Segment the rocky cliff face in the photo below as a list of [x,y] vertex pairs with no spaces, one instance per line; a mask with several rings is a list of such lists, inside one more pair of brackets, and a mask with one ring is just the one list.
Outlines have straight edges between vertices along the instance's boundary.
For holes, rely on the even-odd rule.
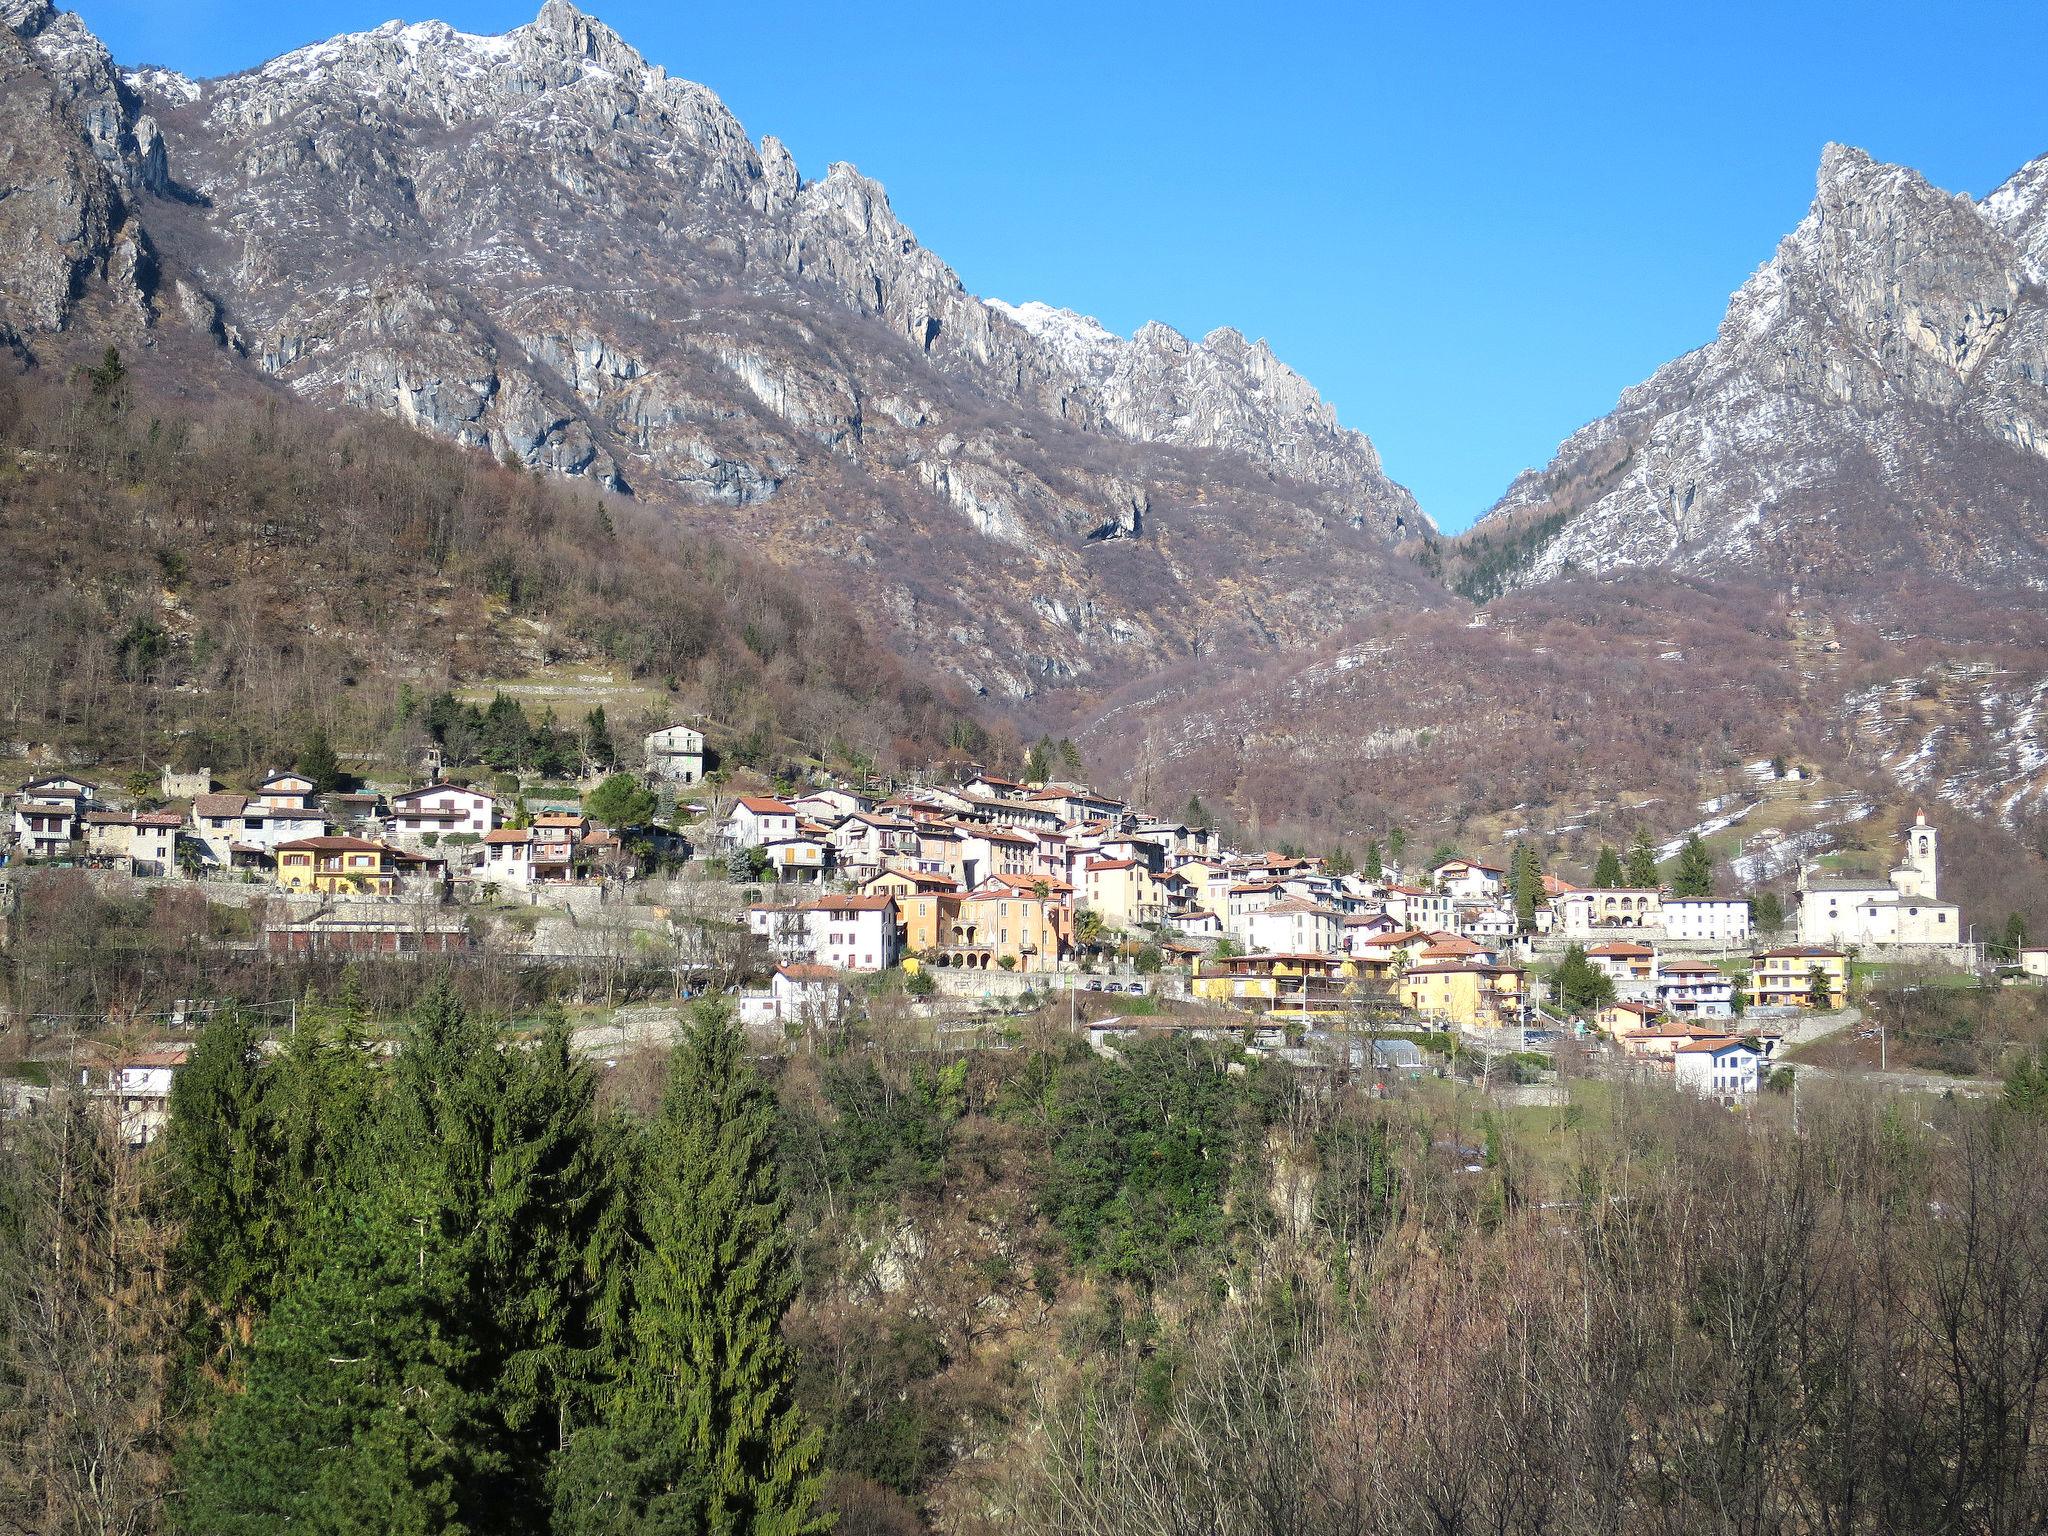
[[154,319],[157,257],[129,202],[162,168],[162,147],[153,127],[115,77],[111,62],[74,16],[55,14],[45,0],[0,0],[0,254],[0,344],[24,361],[33,357],[34,338],[63,332],[81,321],[114,337],[134,334]]
[[1570,572],[1653,566],[1723,574],[1750,569],[1769,576],[1852,587],[1924,570],[1985,587],[2041,587],[2048,570],[2048,159],[2033,162],[1982,204],[1941,192],[1910,170],[1880,164],[1856,149],[1828,147],[1810,213],[1734,296],[1715,340],[1625,393],[1615,411],[1570,437],[1545,471],[1526,473],[1460,547],[1485,573],[1480,588],[1527,584]]
[[400,23],[310,46],[231,79],[195,82],[163,71],[117,72],[80,22],[38,0],[0,0],[22,48],[23,109],[69,145],[44,144],[42,206],[0,202],[0,215],[34,226],[48,255],[10,275],[23,336],[62,326],[82,269],[112,270],[123,229],[178,275],[176,323],[212,332],[251,369],[311,400],[391,413],[433,434],[741,530],[783,560],[828,569],[892,619],[911,645],[986,690],[1011,697],[1117,677],[1191,653],[1302,641],[1377,601],[1435,601],[1440,593],[1392,548],[1428,524],[1360,436],[1266,347],[1225,329],[1195,342],[1157,324],[1126,340],[1047,306],[983,302],[895,216],[881,187],[845,164],[808,183],[773,137],[754,143],[711,91],[669,75],[564,0],[503,37]]

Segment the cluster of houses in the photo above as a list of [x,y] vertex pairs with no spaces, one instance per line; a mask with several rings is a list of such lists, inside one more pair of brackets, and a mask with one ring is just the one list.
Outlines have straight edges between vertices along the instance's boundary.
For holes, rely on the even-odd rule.
[[[1527,1018],[1526,960],[1541,935],[1652,934],[1683,944],[1739,949],[1750,941],[1750,905],[1744,900],[1674,899],[1659,890],[1585,890],[1548,878],[1531,934],[1520,933],[1506,870],[1473,859],[1455,858],[1405,880],[1398,868],[1375,877],[1332,871],[1317,857],[1225,849],[1214,831],[1140,813],[1116,798],[1079,784],[1026,784],[984,773],[956,789],[915,788],[876,801],[839,788],[788,798],[741,795],[718,830],[726,848],[749,851],[764,872],[814,890],[800,899],[762,902],[749,909],[749,925],[783,964],[868,972],[897,965],[1031,974],[1067,970],[1106,937],[1147,944],[1165,965],[1189,972],[1188,991],[1205,1001],[1306,1022],[1388,1004],[1450,1027],[1511,1027]],[[1732,1014],[1733,985],[1674,958],[1657,983],[1672,1004],[1701,1017]]]
[[[1537,949],[1576,943],[1613,984],[1614,999],[1582,1024],[1627,1056],[1670,1067],[1680,1082],[1719,1095],[1749,1091],[1777,1036],[1736,1024],[1738,987],[1749,1011],[1844,1005],[1853,945],[1959,948],[1957,908],[1939,899],[1936,834],[1922,816],[1907,830],[1905,860],[1886,882],[1802,878],[1796,945],[1752,954],[1748,901],[1674,896],[1659,888],[1584,888],[1547,876],[1535,911],[1518,913],[1506,869],[1458,857],[1425,870],[1337,871],[1317,857],[1226,848],[1214,830],[1151,815],[1082,783],[1023,783],[985,772],[956,787],[908,787],[878,798],[835,786],[789,797],[740,793],[711,833],[735,872],[779,892],[744,914],[778,966],[770,992],[777,1017],[829,1004],[845,974],[908,969],[1041,976],[1073,971],[1096,956],[1149,957],[1183,976],[1187,995],[1277,1025],[1320,1026],[1373,1009],[1437,1028],[1480,1030],[1563,1023],[1555,1011],[1536,1021],[1528,970]],[[279,771],[244,793],[221,793],[204,773],[164,785],[189,791],[189,812],[115,810],[83,779],[46,776],[24,786],[11,803],[15,857],[112,863],[146,875],[193,868],[249,871],[290,893],[377,899],[464,882],[511,889],[634,875],[628,844],[572,806],[518,813],[509,826],[486,790],[440,780],[394,794],[321,794],[306,775]],[[678,725],[645,738],[648,779],[694,786],[704,771],[702,735]],[[281,935],[287,949],[329,943],[316,917]],[[460,943],[453,928],[413,947],[424,950]]]
[[577,882],[632,871],[620,837],[571,806],[532,814],[518,827],[502,826],[496,797],[475,787],[437,781],[385,797],[374,793],[322,793],[306,775],[285,771],[268,774],[248,792],[219,792],[204,774],[187,811],[122,811],[103,804],[97,786],[76,777],[44,777],[22,786],[11,806],[14,857],[31,861],[77,862],[147,876],[168,876],[183,870],[250,872],[291,893],[382,898],[458,880],[508,887]]

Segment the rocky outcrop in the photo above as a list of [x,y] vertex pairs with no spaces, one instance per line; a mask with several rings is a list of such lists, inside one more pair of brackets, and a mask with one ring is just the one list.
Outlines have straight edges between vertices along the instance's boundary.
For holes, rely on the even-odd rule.
[[47,7],[14,5],[5,12],[6,30],[0,30],[0,343],[24,358],[33,357],[38,337],[66,331],[83,312],[93,314],[97,328],[120,336],[149,323],[156,280],[156,257],[145,232],[133,218],[89,131],[81,133],[80,102],[43,64],[35,47],[48,19]]
[[1928,570],[1981,586],[2048,584],[2048,312],[2041,283],[2048,244],[2048,161],[2036,161],[1981,204],[1939,191],[1911,170],[1877,163],[1857,149],[1828,147],[1810,213],[1734,296],[1715,340],[1625,393],[1615,411],[1569,438],[1545,471],[1524,474],[1462,546],[1492,558],[1499,582],[1520,586],[1569,572],[1652,565],[1723,574],[1747,569],[1820,586],[1896,580],[1902,571]]
[[[912,646],[989,691],[1014,695],[1129,674],[1230,635],[1281,644],[1318,634],[1376,600],[1436,601],[1437,590],[1393,550],[1422,519],[1371,448],[1265,346],[1226,330],[1195,343],[1160,325],[1076,347],[1074,316],[980,300],[896,215],[882,186],[846,164],[808,182],[778,140],[753,141],[715,95],[652,64],[566,0],[550,0],[533,22],[496,38],[399,23],[305,47],[234,78],[196,82],[159,69],[120,75],[90,50],[52,44],[46,73],[83,121],[91,153],[135,200],[199,303],[178,313],[211,324],[271,380],[313,401],[383,411],[439,436],[730,526],[786,561],[828,568],[896,619]],[[39,38],[84,36],[74,19],[11,0],[36,11]]]

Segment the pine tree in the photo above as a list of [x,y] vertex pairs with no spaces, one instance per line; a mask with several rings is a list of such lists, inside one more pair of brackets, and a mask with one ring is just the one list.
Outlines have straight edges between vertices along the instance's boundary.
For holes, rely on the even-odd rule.
[[603,707],[595,706],[587,715],[584,729],[583,750],[585,757],[599,768],[610,769],[616,765],[617,755]]
[[1762,932],[1774,932],[1783,926],[1784,919],[1783,904],[1777,892],[1766,890],[1754,897],[1752,903],[1754,925]]
[[267,1070],[264,1107],[274,1141],[276,1186],[289,1242],[301,1248],[303,1227],[342,1184],[347,1170],[360,1167],[350,1154],[372,1119],[377,1081],[376,1060],[362,1034],[363,1015],[358,974],[352,966],[344,972],[341,998],[331,1007],[309,998],[300,1008],[296,1026]]
[[1615,996],[1615,987],[1612,978],[1591,963],[1582,946],[1573,943],[1566,950],[1552,976],[1555,998],[1559,1006],[1569,1013],[1583,1014],[1612,1002]]
[[1646,828],[1639,827],[1630,848],[1626,869],[1627,888],[1638,889],[1650,889],[1658,886],[1659,880],[1655,850]]
[[1078,775],[1082,771],[1083,761],[1080,751],[1072,739],[1062,738],[1058,748],[1061,764],[1067,772]]
[[1384,875],[1381,846],[1378,840],[1367,842],[1360,864],[1360,872],[1365,879],[1372,882],[1379,882]]
[[1711,898],[1714,888],[1712,859],[1698,833],[1689,835],[1679,855],[1672,879],[1672,893],[1675,897],[1697,899]]
[[1397,866],[1401,865],[1407,844],[1407,833],[1398,825],[1390,829],[1387,846],[1389,860]]
[[1209,827],[1211,819],[1210,812],[1197,793],[1191,793],[1183,814],[1183,819],[1191,829],[1205,830]]
[[1597,858],[1593,878],[1594,887],[1602,889],[1614,889],[1622,886],[1624,878],[1621,862],[1613,847],[1603,845]]
[[311,781],[317,791],[324,793],[338,788],[341,781],[341,768],[324,727],[315,726],[307,737],[297,756],[295,764],[296,771]]
[[2021,951],[2027,947],[2027,928],[2023,915],[2016,911],[2009,914],[2003,933],[2003,949],[2009,960],[2018,961]]
[[[597,1112],[595,1074],[572,1049],[569,1021],[558,1003],[544,1015],[541,1038],[507,1058],[487,1204],[482,1214],[484,1272],[479,1286],[496,1310],[493,1354],[501,1360],[496,1407],[511,1438],[514,1467],[537,1473],[561,1443],[570,1413],[585,1405],[601,1347],[600,1310],[615,1315],[620,1303],[625,1210],[617,1182],[624,1149]],[[543,1480],[535,1476],[528,1491],[532,1522],[542,1523]]]
[[1809,969],[1807,1004],[1814,1009],[1825,1010],[1833,1006],[1833,991],[1828,975],[1823,967],[1816,965]]
[[286,1237],[277,1186],[273,1129],[265,1108],[265,1075],[254,1027],[236,1010],[215,1015],[207,1024],[172,1084],[162,1155],[164,1201],[182,1230],[173,1261],[206,1304],[224,1318],[229,1343],[237,1336],[238,1323],[269,1304],[285,1259]]
[[1518,842],[1511,860],[1511,888],[1516,909],[1517,929],[1524,933],[1533,932],[1536,925],[1536,910],[1542,899],[1542,882],[1540,862],[1534,850]]
[[494,1469],[475,1461],[481,1403],[462,1383],[473,1366],[462,1341],[459,1268],[421,1208],[432,1196],[402,1170],[388,1170],[368,1190],[331,1201],[315,1226],[311,1267],[296,1278],[256,1335],[244,1391],[229,1399],[207,1436],[190,1442],[181,1456],[177,1524],[193,1536],[261,1536],[295,1528],[363,1536],[453,1536],[464,1529],[462,1490]]
[[774,1101],[747,1061],[743,1037],[722,1007],[699,1009],[676,1052],[661,1113],[647,1135],[639,1197],[640,1244],[625,1357],[596,1422],[574,1435],[557,1468],[556,1530],[578,1534],[703,1530],[791,1536],[828,1528],[815,1509],[823,1478],[816,1468],[820,1440],[791,1402],[788,1361],[778,1325],[796,1284],[782,1225],[785,1209],[773,1157]]
[[106,349],[99,364],[87,371],[86,375],[92,394],[97,398],[119,401],[122,397],[127,371],[118,349],[110,344]]
[[1025,759],[1024,772],[1027,782],[1041,784],[1050,778],[1052,768],[1053,746],[1049,738],[1043,738],[1029,750]]

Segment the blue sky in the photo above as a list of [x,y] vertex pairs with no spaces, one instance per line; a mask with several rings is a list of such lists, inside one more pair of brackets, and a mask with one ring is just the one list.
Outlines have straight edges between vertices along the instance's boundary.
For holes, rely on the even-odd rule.
[[[1920,169],[1939,186],[1980,195],[2048,145],[2037,72],[2048,51],[2048,4],[1582,4],[1082,4],[746,3],[681,6],[650,0],[583,0],[651,59],[717,90],[754,135],[777,133],[810,177],[845,159],[886,183],[899,214],[981,294],[1064,304],[1125,333],[1154,317],[1195,335],[1225,323],[1266,339],[1378,444],[1388,467],[1447,528],[1466,526],[1527,466],[1662,362],[1711,338],[1727,296],[1805,212],[1822,143],[1835,138]],[[437,16],[470,31],[500,31],[530,19],[538,0],[304,0],[294,7],[229,0],[73,0],[120,60],[222,74],[337,31]]]

